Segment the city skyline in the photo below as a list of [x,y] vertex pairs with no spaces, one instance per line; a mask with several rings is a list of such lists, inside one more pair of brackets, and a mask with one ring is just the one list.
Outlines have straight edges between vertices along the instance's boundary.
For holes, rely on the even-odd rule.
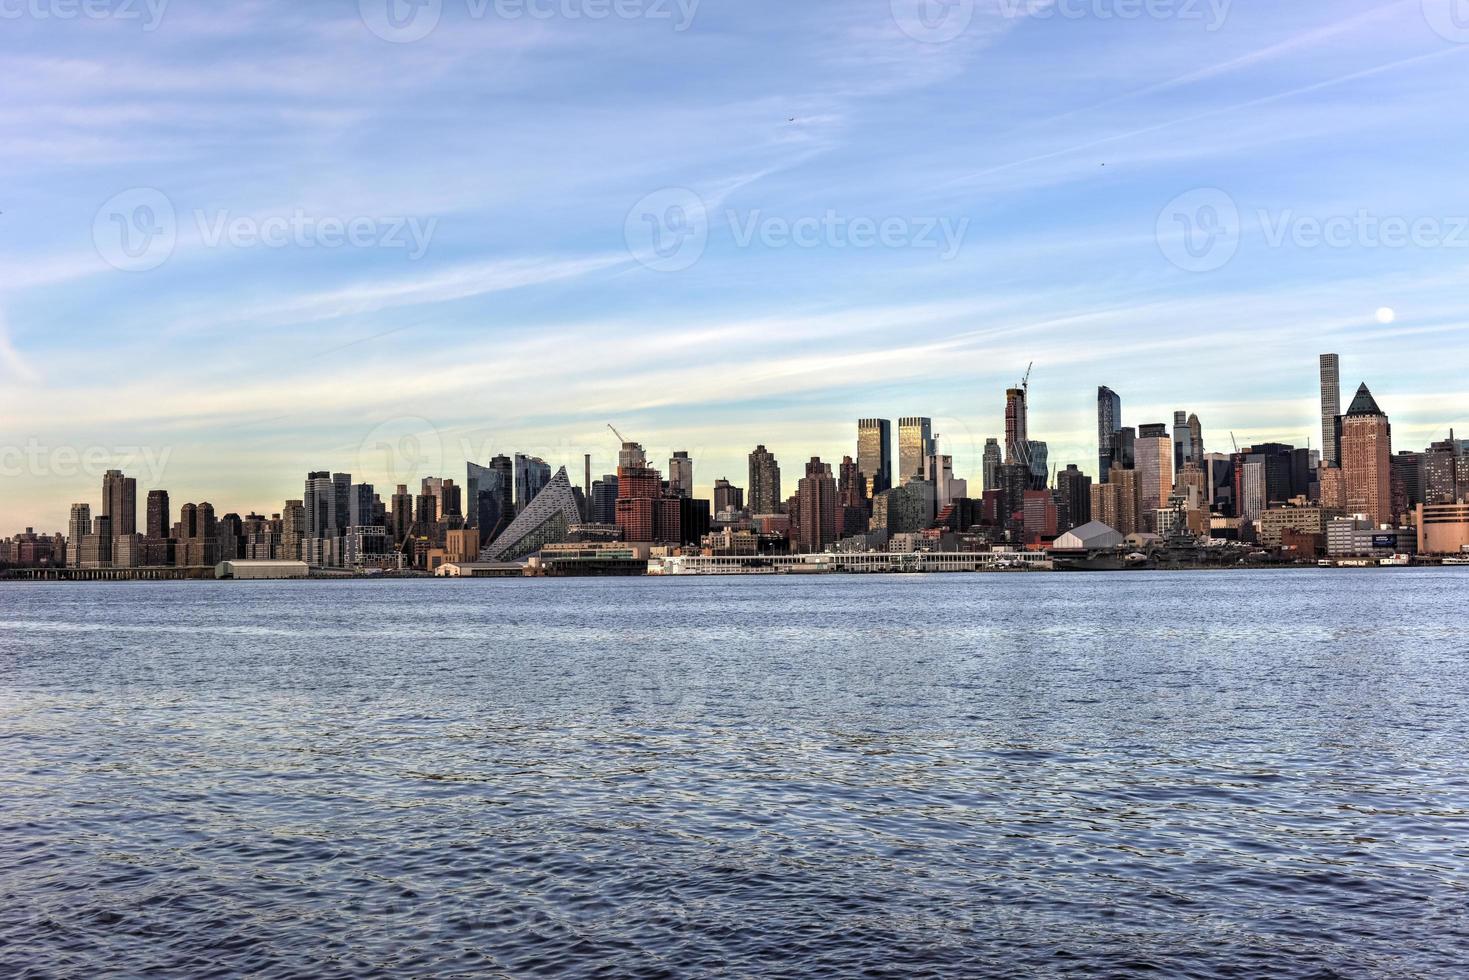
[[[514,465],[515,475],[510,482],[518,507],[523,485],[531,484],[531,498],[556,469],[563,466],[577,474],[588,461],[596,478],[615,472],[624,445],[610,432],[587,461],[588,448],[564,440],[547,460],[534,451],[498,443],[491,450],[483,440],[475,451],[486,453],[479,459],[456,459],[442,435],[420,426],[424,420],[397,420],[411,423],[387,434],[374,427],[381,437],[336,462],[316,460],[309,464],[327,466],[319,475],[326,478],[344,471],[354,484],[372,485],[386,498],[397,485],[406,485],[413,494],[422,480],[441,481],[447,478],[462,487],[470,486],[476,473],[485,473],[493,458],[503,457]],[[928,424],[930,449],[953,460],[953,476],[967,480],[972,488],[991,489],[984,475],[984,443],[995,439],[1004,447],[1007,404],[1019,389],[1011,387],[1001,392],[993,436],[981,434],[957,446],[926,416],[881,417],[873,412],[834,424],[849,430],[845,443],[825,443],[823,452],[801,445],[782,445],[762,441],[735,452],[733,465],[715,471],[721,457],[709,457],[697,448],[655,449],[640,441],[648,460],[669,478],[669,464],[677,457],[694,472],[693,496],[712,500],[717,483],[726,480],[750,494],[750,452],[767,448],[777,465],[775,501],[782,502],[793,492],[808,457],[819,458],[833,466],[845,456],[860,458],[864,426],[870,422],[885,422],[889,425],[888,452],[896,487],[903,483],[899,479],[902,421]],[[1206,452],[1228,454],[1231,447],[1222,440],[1231,439],[1239,445],[1286,443],[1320,452],[1326,448],[1317,443],[1326,392],[1323,387],[1313,406],[1317,416],[1301,426],[1307,433],[1303,439],[1253,438],[1250,430],[1211,423],[1194,409],[1159,411],[1147,404],[1136,408],[1125,392],[1102,384],[1090,392],[1091,445],[1073,458],[1050,451],[1048,471],[1058,473],[1071,465],[1099,483],[1099,423],[1102,410],[1099,391],[1121,400],[1121,414],[1114,421],[1119,428],[1130,430],[1139,441],[1144,437],[1138,429],[1160,429],[1168,431],[1164,447],[1156,452],[1174,460],[1179,448],[1174,438],[1179,415],[1215,434],[1213,442],[1205,441]],[[47,506],[61,515],[54,527],[65,530],[73,520],[66,516],[81,501],[96,503],[93,516],[107,516],[110,512],[108,482],[114,473],[127,478],[130,493],[140,505],[151,493],[163,492],[165,500],[223,500],[223,508],[243,513],[278,514],[281,496],[252,504],[237,503],[228,487],[216,482],[201,488],[190,486],[181,491],[168,475],[172,452],[165,448],[161,452],[132,454],[122,461],[132,466],[116,466],[110,461],[100,470],[102,455],[95,456],[83,480],[68,479],[65,486],[81,482],[90,487],[73,500]],[[1432,432],[1418,445],[1403,430],[1394,413],[1394,448],[1421,447],[1448,437],[1454,426]],[[1030,446],[1056,444],[1048,432],[1037,432],[1029,421],[1037,416],[1031,397],[1023,397]],[[0,528],[0,534],[11,534],[23,527],[50,530],[53,526],[42,520]],[[384,465],[376,469],[352,465],[375,459],[386,459]],[[795,470],[782,483],[779,469],[782,459]],[[9,464],[24,455],[25,446],[9,450]],[[428,443],[434,435],[440,436],[443,452]],[[103,480],[103,494],[96,500],[95,480]],[[964,428],[966,441],[975,427],[964,427],[960,419],[949,418]],[[1338,354],[1318,355],[1339,365]],[[1207,406],[1212,402],[1194,399],[1190,404]],[[298,481],[303,468],[298,464],[293,478]],[[1352,392],[1366,381],[1347,385]],[[960,465],[965,458],[974,460],[973,466]],[[461,448],[474,448],[471,444],[461,442]]]
[[[752,434],[793,460],[847,445],[846,418],[923,413],[971,480],[990,434],[988,396],[1039,364],[1028,422],[1060,464],[1092,456],[1090,391],[1108,383],[1141,415],[1165,421],[1179,404],[1248,440],[1306,443],[1317,387],[1298,365],[1328,349],[1370,372],[1402,438],[1417,445],[1469,424],[1461,367],[1469,350],[1461,299],[1469,195],[1440,159],[1468,137],[1447,126],[1469,81],[1465,44],[1418,3],[1347,1],[1318,9],[1238,0],[1212,18],[1043,15],[1029,5],[955,4],[973,15],[953,38],[919,36],[902,3],[781,9],[778,32],[759,8],[698,5],[690,20],[469,17],[454,4],[423,38],[383,38],[352,3],[333,8],[263,3],[221,14],[170,4],[159,21],[7,19],[16,49],[5,57],[17,107],[0,120],[0,165],[12,190],[0,212],[0,445],[77,452],[135,446],[169,452],[168,487],[196,499],[217,483],[240,488],[241,507],[268,505],[306,459],[369,473],[354,457],[378,427],[426,419],[456,461],[519,448],[572,467],[613,419],[651,448],[686,448],[733,479]],[[6,523],[62,526],[51,498],[81,499],[95,474],[65,478],[51,471],[0,476]],[[691,265],[659,268],[636,238],[643,218],[667,219],[684,188],[706,212]],[[1237,247],[1179,255],[1176,223],[1238,210]],[[165,254],[115,237],[167,208],[177,225]],[[495,105],[494,131],[420,111],[443,102]],[[854,244],[855,221],[908,229],[891,247]],[[749,31],[787,67],[778,80],[750,70]],[[360,247],[314,240],[359,218],[371,233]],[[1383,244],[1394,222],[1438,228],[1438,239]],[[544,108],[575,96],[584,111],[560,113],[549,145]],[[777,233],[806,220],[820,226],[814,248]],[[321,104],[304,98],[342,75],[360,79]],[[954,101],[954,91],[985,91],[984,109]],[[1345,231],[1344,243],[1311,237],[1325,226]],[[597,145],[595,167],[574,150]],[[962,232],[951,255],[941,231]]]

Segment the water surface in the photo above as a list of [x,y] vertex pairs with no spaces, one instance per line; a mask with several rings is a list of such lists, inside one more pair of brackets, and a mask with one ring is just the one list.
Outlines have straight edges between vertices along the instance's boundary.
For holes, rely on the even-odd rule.
[[1469,570],[1395,570],[632,580],[15,584],[0,587],[0,976],[377,974],[874,975],[1462,976],[1469,957],[1469,634],[1463,625]]

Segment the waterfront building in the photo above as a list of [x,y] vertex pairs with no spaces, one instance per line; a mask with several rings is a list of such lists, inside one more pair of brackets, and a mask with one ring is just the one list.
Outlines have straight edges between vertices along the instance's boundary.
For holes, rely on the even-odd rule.
[[797,530],[797,544],[801,551],[809,553],[822,551],[838,539],[838,518],[837,481],[833,478],[830,466],[822,462],[819,457],[812,457],[806,466],[805,475],[798,483],[795,522]]
[[1347,508],[1351,513],[1362,513],[1380,526],[1393,521],[1391,491],[1391,432],[1388,418],[1378,406],[1366,385],[1362,384],[1342,420],[1340,456],[1346,484]]
[[1339,358],[1336,353],[1320,354],[1320,401],[1322,438],[1321,451],[1323,463],[1333,466],[1339,465],[1339,437],[1338,418],[1341,414],[1340,401]]
[[646,465],[646,455],[638,443],[624,443],[619,458],[622,464],[618,468],[618,496],[615,507],[615,522],[622,530],[624,540],[628,542],[680,542],[682,538],[682,522],[679,498],[665,495],[661,473],[656,468]]
[[1294,506],[1272,507],[1264,511],[1259,517],[1259,544],[1265,548],[1278,549],[1282,547],[1284,535],[1287,530],[1306,535],[1325,536],[1328,521],[1339,515],[1335,512],[1318,506]]
[[529,556],[547,544],[564,542],[571,526],[581,521],[577,503],[566,469],[562,467],[540,491],[530,505],[520,511],[504,532],[483,548],[480,555],[481,561],[492,562],[515,561]]
[[[303,493],[303,498],[306,520],[305,539],[320,539],[338,536],[335,519],[335,488],[330,472],[316,471],[308,474]],[[184,538],[196,537],[186,517]]]
[[870,499],[893,485],[891,450],[891,423],[889,419],[859,419],[858,426],[858,446],[857,465],[866,482],[866,497]]
[[514,509],[513,482],[513,463],[509,457],[500,455],[491,459],[488,466],[466,462],[465,501],[469,509],[466,515],[467,525],[479,529],[482,537],[487,540],[498,534],[513,519]]
[[778,461],[763,445],[759,445],[748,456],[750,507],[756,515],[767,515],[781,513],[781,485]]
[[1052,551],[1105,551],[1120,548],[1126,536],[1104,522],[1091,521],[1057,536],[1052,547]]
[[[281,513],[281,533],[279,550],[276,557],[283,560],[299,560],[302,553],[302,544],[306,536],[306,518],[304,500],[286,500]],[[400,485],[399,492],[407,489]]]
[[1417,530],[1417,545],[1419,554],[1469,556],[1469,500],[1450,503],[1420,504],[1415,508],[1415,523]]
[[588,504],[590,512],[588,516],[591,523],[616,525],[616,501],[619,495],[618,479],[616,474],[605,474],[601,479],[593,482],[591,497]]
[[[1415,529],[1380,525],[1368,515],[1357,514],[1330,520],[1327,524],[1327,554],[1332,557],[1389,557],[1399,554],[1415,554],[1417,549],[1418,533]],[[1344,458],[1347,451],[1344,443],[1342,451]]]
[[924,460],[935,451],[931,428],[931,419],[926,417],[905,417],[899,419],[899,465],[895,483],[901,485],[914,478],[921,478],[924,470]]
[[76,568],[81,567],[82,543],[85,537],[91,533],[92,521],[90,504],[85,503],[72,503],[70,510],[70,516],[68,525],[66,566]]
[[1098,482],[1105,483],[1114,460],[1115,444],[1116,437],[1121,429],[1122,408],[1120,395],[1108,387],[1100,385],[1097,390],[1098,460]]

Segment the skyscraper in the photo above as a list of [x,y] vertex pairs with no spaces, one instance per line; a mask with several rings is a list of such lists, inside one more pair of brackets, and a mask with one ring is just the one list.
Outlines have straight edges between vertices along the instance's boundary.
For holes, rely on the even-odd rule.
[[997,438],[992,437],[987,439],[984,447],[982,467],[983,471],[983,491],[1002,490],[1001,467],[1003,463],[1002,452]]
[[806,475],[798,482],[796,523],[798,536],[797,541],[801,551],[811,553],[822,551],[837,539],[837,481],[833,478],[830,466],[813,456],[806,466]]
[[335,509],[335,485],[331,474],[325,470],[308,473],[303,492],[303,501],[305,512],[304,537],[309,540],[317,540],[336,536]]
[[691,498],[693,494],[693,463],[687,451],[675,451],[669,461],[669,473],[668,482],[670,495]]
[[169,538],[170,499],[167,490],[153,490],[148,493],[146,507],[146,536],[150,539],[159,540]]
[[733,485],[725,478],[721,478],[715,481],[713,492],[713,507],[716,514],[725,510],[738,511],[744,509],[744,492],[742,488]]
[[538,457],[530,457],[523,454],[516,454],[514,458],[514,479],[515,505],[518,510],[523,510],[547,484],[551,477],[550,465]]
[[750,506],[753,514],[780,514],[781,502],[780,469],[776,459],[762,444],[749,454],[749,492]]
[[510,523],[514,515],[513,490],[513,464],[509,457],[500,455],[491,459],[488,467],[470,462],[466,464],[467,505],[469,512],[466,517],[470,526],[480,528],[481,543],[490,543]]
[[867,495],[869,499],[892,486],[891,433],[891,422],[887,419],[861,419],[858,423],[858,446],[857,465],[867,482]]
[[1029,440],[1027,444],[1027,455],[1031,489],[1042,490],[1047,488],[1049,481],[1049,463],[1048,446],[1045,441],[1035,440]]
[[109,470],[104,474],[103,487],[103,505],[102,516],[109,518],[110,533],[115,537],[134,534],[137,529],[136,480],[125,476],[120,470]]
[[899,460],[897,483],[901,485],[914,478],[921,478],[926,458],[934,453],[934,445],[931,430],[931,419],[926,417],[905,417],[899,419]]
[[[1172,446],[1164,425],[1155,426],[1159,433],[1139,437],[1135,444],[1135,470],[1137,474],[1137,519],[1142,530],[1151,532],[1156,530],[1156,511],[1166,504],[1171,493],[1173,484],[1172,463]],[[1156,430],[1154,426],[1144,426],[1143,429],[1151,433]]]
[[1006,391],[1005,425],[1005,463],[1012,465],[1029,465],[1029,456],[1027,392],[1025,388],[1011,388]]
[[1391,432],[1388,418],[1379,407],[1364,382],[1360,387],[1342,420],[1341,431],[1340,459],[1346,486],[1348,510],[1363,514],[1376,525],[1393,523],[1391,491]]
[[1099,482],[1103,483],[1107,482],[1110,469],[1114,459],[1115,437],[1121,429],[1121,400],[1118,394],[1106,386],[1099,386],[1097,394]]
[[71,505],[68,529],[67,554],[67,567],[80,568],[83,539],[92,532],[92,521],[90,504],[85,503],[75,503]]
[[1337,437],[1337,419],[1341,413],[1340,402],[1339,357],[1336,353],[1320,354],[1320,392],[1322,435],[1321,450],[1323,463],[1333,466],[1339,465],[1339,447]]

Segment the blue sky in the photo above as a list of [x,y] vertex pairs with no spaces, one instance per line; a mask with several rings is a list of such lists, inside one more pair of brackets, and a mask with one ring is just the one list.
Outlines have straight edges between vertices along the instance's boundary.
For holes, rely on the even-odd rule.
[[1469,4],[1459,0],[1057,0],[898,0],[780,3],[721,0],[391,0],[284,2],[2,0],[0,17],[0,463],[0,525],[61,528],[71,501],[98,500],[101,470],[120,463],[150,488],[235,511],[277,512],[312,469],[344,470],[380,486],[433,473],[463,478],[463,460],[523,450],[575,468],[589,451],[599,474],[616,465],[610,421],[657,457],[689,449],[701,488],[724,475],[743,485],[748,450],[764,442],[794,479],[808,456],[853,453],[856,417],[929,414],[960,475],[976,477],[984,439],[1002,430],[1003,392],[1033,361],[1031,434],[1050,441],[1052,462],[1095,467],[1095,386],[1119,391],[1127,425],[1198,413],[1209,449],[1265,439],[1317,444],[1315,355],[1338,350],[1346,389],[1365,379],[1392,420],[1399,449],[1469,427],[1469,336],[1463,312],[1469,251]]

